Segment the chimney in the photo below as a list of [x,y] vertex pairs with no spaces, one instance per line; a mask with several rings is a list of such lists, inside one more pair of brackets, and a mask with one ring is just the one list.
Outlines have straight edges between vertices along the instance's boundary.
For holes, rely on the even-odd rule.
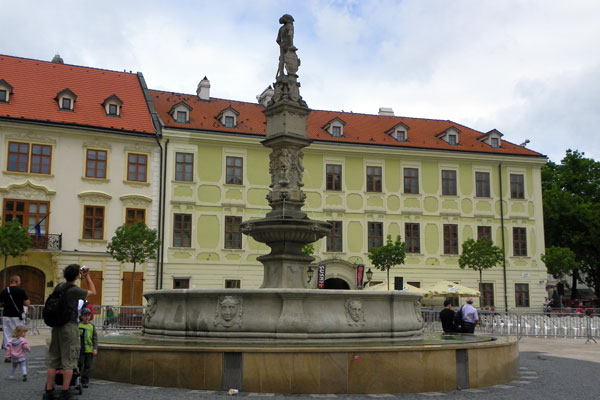
[[256,96],[258,103],[265,107],[267,107],[272,98],[274,94],[274,90],[270,84],[261,94]]
[[393,109],[388,107],[380,107],[379,110],[378,115],[383,116],[395,116]]
[[64,62],[63,60],[58,53],[52,58],[51,62],[54,63],[60,64],[64,64]]
[[210,99],[210,83],[206,76],[199,82],[196,93],[201,100],[209,101]]

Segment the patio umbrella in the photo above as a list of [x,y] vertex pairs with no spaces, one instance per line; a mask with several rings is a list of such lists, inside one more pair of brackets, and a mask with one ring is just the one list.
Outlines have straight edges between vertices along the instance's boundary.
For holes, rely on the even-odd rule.
[[[407,292],[421,294],[419,295],[424,295],[429,292],[425,290],[406,283],[405,283],[402,290]],[[375,285],[366,287],[364,290],[373,291],[387,291],[387,284],[386,282]]]
[[446,297],[450,296],[459,297],[476,297],[480,296],[480,292],[476,290],[463,285],[457,284],[453,282],[447,281],[441,281],[427,288],[424,297],[434,297],[441,296]]

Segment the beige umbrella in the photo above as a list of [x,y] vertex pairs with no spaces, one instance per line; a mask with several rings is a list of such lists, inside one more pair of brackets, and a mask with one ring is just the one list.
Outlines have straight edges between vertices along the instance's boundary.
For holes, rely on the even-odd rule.
[[[403,289],[402,291],[424,295],[429,292],[425,290],[406,283],[403,285]],[[364,290],[371,291],[387,291],[387,284],[386,282],[375,285],[366,287]]]
[[449,296],[460,297],[480,297],[480,292],[476,290],[463,285],[457,284],[453,282],[447,281],[441,281],[427,288],[424,297],[434,297],[441,296],[445,297]]

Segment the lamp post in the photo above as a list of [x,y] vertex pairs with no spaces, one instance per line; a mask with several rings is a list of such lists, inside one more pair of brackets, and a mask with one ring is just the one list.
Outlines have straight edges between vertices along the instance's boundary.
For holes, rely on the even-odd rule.
[[370,267],[366,273],[367,283],[370,283],[371,279],[372,281],[373,274],[372,269],[371,271]]
[[314,271],[311,266],[309,266],[307,272],[307,283],[310,283],[312,279]]

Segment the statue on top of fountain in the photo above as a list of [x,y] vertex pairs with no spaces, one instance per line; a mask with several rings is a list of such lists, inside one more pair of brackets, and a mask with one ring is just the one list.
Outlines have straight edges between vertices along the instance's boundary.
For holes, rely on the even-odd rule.
[[293,25],[294,19],[290,14],[284,14],[278,21],[282,25],[279,30],[276,41],[280,48],[280,52],[278,68],[276,75],[276,81],[274,85],[274,94],[272,99],[269,103],[270,106],[282,101],[294,103],[302,107],[307,107],[306,103],[299,94],[299,89],[300,85],[297,81],[298,75],[296,74],[300,65],[300,60],[296,54],[297,48],[293,45],[294,31]]

